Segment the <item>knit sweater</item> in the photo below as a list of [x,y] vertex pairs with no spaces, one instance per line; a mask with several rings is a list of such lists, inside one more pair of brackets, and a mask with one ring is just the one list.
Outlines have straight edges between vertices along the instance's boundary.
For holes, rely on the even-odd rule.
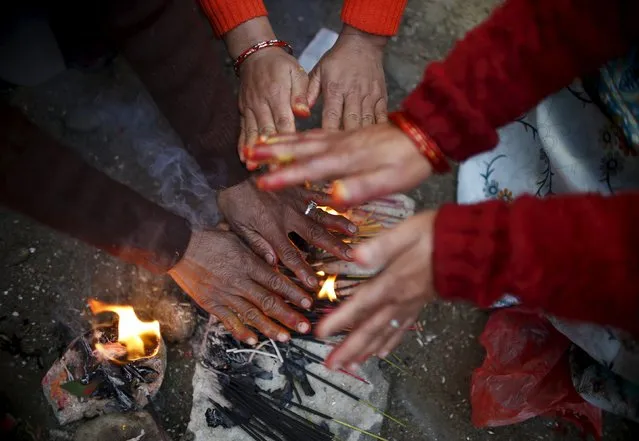
[[[343,22],[356,28],[372,34],[390,36],[397,32],[407,0],[344,0],[341,17]],[[241,24],[253,18],[267,15],[267,10],[262,0],[199,0],[211,22],[217,36],[221,36]]]
[[[631,193],[612,197],[593,195],[564,196],[545,200],[525,196],[510,204],[494,201],[465,206],[448,205],[441,208],[435,223],[433,264],[436,290],[443,298],[468,300],[486,308],[506,292],[517,296],[524,305],[568,318],[619,326],[634,332],[639,330],[639,195]],[[634,19],[639,15],[639,2],[622,0],[603,2],[599,0],[508,0],[491,17],[468,34],[443,61],[431,64],[426,70],[423,81],[404,103],[404,111],[433,138],[448,157],[459,161],[494,147],[498,140],[496,129],[515,119],[550,94],[569,84],[575,77],[591,73],[606,61],[629,50],[639,35]]]

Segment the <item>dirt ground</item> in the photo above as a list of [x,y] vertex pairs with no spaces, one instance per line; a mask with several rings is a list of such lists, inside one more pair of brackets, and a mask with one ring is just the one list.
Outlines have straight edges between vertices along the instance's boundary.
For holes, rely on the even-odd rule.
[[[13,342],[0,352],[0,401],[10,400],[13,414],[27,421],[40,440],[70,440],[74,428],[59,428],[41,392],[40,380],[65,345],[86,326],[86,298],[93,296],[122,301],[138,296],[180,293],[170,280],[145,274],[77,241],[56,233],[14,213],[0,210],[0,332]],[[427,440],[431,441],[484,440],[503,441],[515,439],[546,440],[581,440],[582,436],[550,420],[536,419],[516,426],[490,429],[475,429],[470,422],[469,387],[472,371],[482,362],[483,350],[476,341],[486,321],[486,314],[464,305],[434,304],[424,310],[421,317],[424,328],[419,342],[415,334],[407,338],[396,354],[409,365],[404,373],[385,365],[385,370],[391,382],[390,413],[410,422],[410,430],[399,430],[393,425],[385,425],[381,435],[395,441]],[[83,153],[90,162],[153,199],[155,186],[126,151],[112,151],[111,140],[97,136],[89,121],[81,120],[86,126],[68,130],[69,114],[90,90],[118,82],[126,83],[132,94],[140,87],[119,60],[115,66],[89,75],[70,71],[40,87],[14,91],[11,99],[44,128]],[[497,0],[410,0],[400,33],[389,43],[386,64],[391,107],[395,106],[418,81],[426,63],[442,56],[463,33],[487,15]],[[322,26],[339,30],[340,0],[271,0],[267,2],[277,34],[301,50]],[[163,419],[162,424],[174,441],[183,439],[191,404],[191,378],[194,362],[191,342],[169,345],[169,366],[163,387],[156,401]],[[412,194],[423,207],[433,207],[455,199],[455,180],[452,176],[430,180]],[[638,426],[607,416],[604,439],[611,441],[638,439]]]

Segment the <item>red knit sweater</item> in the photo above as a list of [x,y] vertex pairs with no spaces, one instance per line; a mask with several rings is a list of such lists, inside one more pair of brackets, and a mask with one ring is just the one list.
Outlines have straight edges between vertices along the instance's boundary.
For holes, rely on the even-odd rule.
[[[615,325],[635,332],[639,331],[639,194],[631,193],[608,198],[596,195],[565,196],[544,200],[528,197],[521,198],[510,204],[494,201],[465,206],[447,205],[440,210],[435,226],[434,266],[436,288],[441,297],[470,300],[486,308],[505,293],[516,294],[525,305],[568,318]],[[486,21],[467,35],[444,60],[429,66],[422,82],[404,103],[404,109],[439,145],[450,158],[461,160],[494,147],[498,139],[496,130],[531,108],[546,96],[569,84],[575,77],[595,71],[604,62],[629,50],[639,35],[636,19],[639,15],[639,2],[632,0],[509,0]]]

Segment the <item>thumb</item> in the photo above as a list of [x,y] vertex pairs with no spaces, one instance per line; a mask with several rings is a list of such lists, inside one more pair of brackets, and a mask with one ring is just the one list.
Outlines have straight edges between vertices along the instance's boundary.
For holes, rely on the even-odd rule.
[[417,216],[406,221],[395,228],[381,234],[377,237],[361,245],[355,249],[355,261],[363,266],[371,268],[374,267],[381,268],[385,267],[397,257],[413,245],[420,234],[425,234],[419,227],[419,223],[414,222]]
[[307,92],[309,84],[309,78],[304,68],[298,65],[296,70],[292,72],[291,99],[291,105],[294,115],[298,117],[303,117],[305,118],[310,116],[310,109],[307,98]]
[[320,69],[318,64],[311,72],[309,82],[307,94],[307,98],[310,108],[314,107],[319,97],[321,89],[321,82]]

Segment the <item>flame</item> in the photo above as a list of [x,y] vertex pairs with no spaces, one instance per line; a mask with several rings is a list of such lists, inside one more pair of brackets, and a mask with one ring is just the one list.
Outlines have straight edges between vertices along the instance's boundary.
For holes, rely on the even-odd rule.
[[97,314],[105,312],[113,312],[118,316],[117,337],[117,342],[109,343],[95,343],[95,349],[107,359],[118,362],[129,362],[152,357],[158,354],[161,340],[160,327],[159,321],[144,322],[139,320],[132,306],[109,305],[92,299],[88,303],[93,314]]
[[322,210],[330,214],[337,215],[341,215],[343,214],[339,212],[332,208],[328,206],[318,206],[317,208]]
[[337,296],[335,292],[335,282],[338,275],[329,275],[323,284],[318,296],[319,299],[328,298],[332,302],[337,301]]

